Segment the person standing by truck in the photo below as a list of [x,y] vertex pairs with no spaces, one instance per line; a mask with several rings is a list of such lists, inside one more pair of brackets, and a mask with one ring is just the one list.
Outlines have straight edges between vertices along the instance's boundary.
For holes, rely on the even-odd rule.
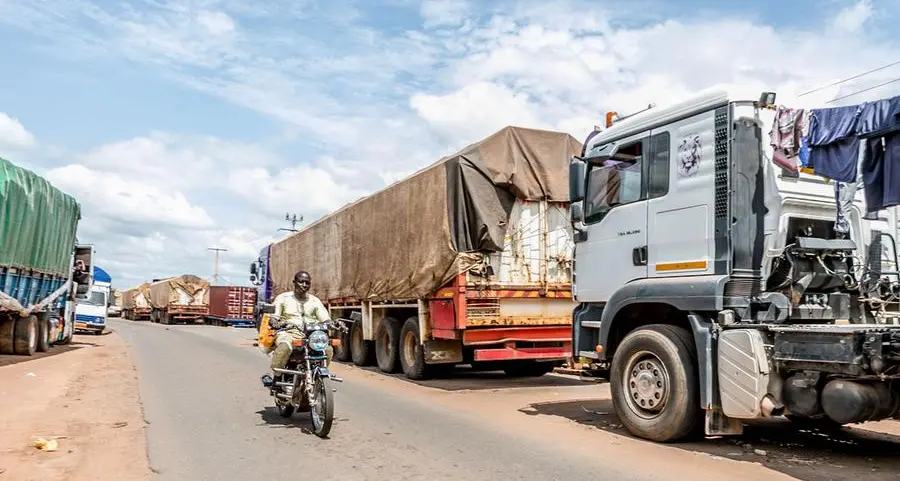
[[[280,329],[277,334],[273,345],[271,369],[283,369],[287,362],[292,351],[292,342],[303,338],[304,326],[307,321],[314,321],[325,322],[330,321],[330,314],[320,299],[308,292],[311,286],[311,276],[306,270],[300,270],[295,275],[293,281],[293,290],[285,292],[277,296],[274,301],[275,313],[277,317],[276,327]],[[328,364],[330,364],[333,354],[333,348],[329,345],[326,351]],[[263,383],[267,387],[271,385],[272,378],[267,374],[262,377]]]

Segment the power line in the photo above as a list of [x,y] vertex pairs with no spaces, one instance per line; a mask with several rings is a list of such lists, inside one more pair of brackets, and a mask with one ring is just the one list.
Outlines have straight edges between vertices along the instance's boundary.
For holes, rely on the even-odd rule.
[[834,82],[828,85],[823,86],[798,95],[800,97],[834,86],[848,81],[853,80],[872,73],[900,64],[900,60],[868,71],[867,71],[845,79]]
[[900,81],[900,78],[895,78],[895,79],[873,86],[856,92],[833,99],[825,103],[832,103],[837,101],[843,99],[850,97],[869,91],[888,85],[895,82]]

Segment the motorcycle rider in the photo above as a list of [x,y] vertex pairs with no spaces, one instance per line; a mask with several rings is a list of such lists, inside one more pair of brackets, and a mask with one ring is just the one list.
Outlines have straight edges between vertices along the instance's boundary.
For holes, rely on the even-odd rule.
[[[275,315],[280,319],[276,322],[269,321],[273,327],[281,330],[277,332],[272,353],[271,368],[276,369],[284,369],[293,349],[292,341],[305,338],[304,324],[309,321],[327,322],[331,320],[329,313],[319,298],[309,293],[311,285],[311,276],[306,270],[299,270],[293,278],[293,290],[285,292],[275,297],[274,304]],[[262,377],[263,385],[270,388],[274,381],[268,373]],[[329,345],[326,350],[327,360],[329,366],[333,355],[333,348]]]

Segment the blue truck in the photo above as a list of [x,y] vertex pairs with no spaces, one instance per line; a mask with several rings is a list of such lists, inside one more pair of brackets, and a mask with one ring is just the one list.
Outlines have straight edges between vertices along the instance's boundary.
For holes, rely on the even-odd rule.
[[93,246],[77,244],[76,232],[81,217],[80,206],[74,198],[64,193],[33,172],[17,166],[0,157],[0,354],[30,355],[49,350],[52,344],[70,342],[74,333],[75,302],[90,292],[93,281]]

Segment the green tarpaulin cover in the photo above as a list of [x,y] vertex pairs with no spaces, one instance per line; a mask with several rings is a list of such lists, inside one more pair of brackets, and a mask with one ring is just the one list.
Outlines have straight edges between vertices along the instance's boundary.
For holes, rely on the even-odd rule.
[[0,157],[0,267],[10,267],[23,268],[60,276],[68,275],[81,208],[74,198],[53,187],[48,181],[28,170],[16,166]]

